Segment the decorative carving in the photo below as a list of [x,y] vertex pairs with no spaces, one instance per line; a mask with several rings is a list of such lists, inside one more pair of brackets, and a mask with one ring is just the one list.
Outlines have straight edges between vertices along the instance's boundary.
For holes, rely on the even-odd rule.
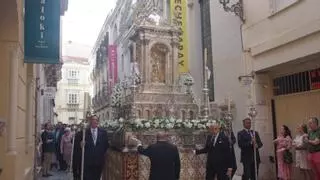
[[125,155],[124,153],[125,165],[126,166],[125,173],[125,180],[138,180],[139,174],[139,167],[138,163],[139,157],[137,153],[126,153]]
[[162,44],[155,44],[151,49],[152,68],[151,81],[154,83],[165,83],[166,64],[166,60],[167,52],[168,50],[166,46]]

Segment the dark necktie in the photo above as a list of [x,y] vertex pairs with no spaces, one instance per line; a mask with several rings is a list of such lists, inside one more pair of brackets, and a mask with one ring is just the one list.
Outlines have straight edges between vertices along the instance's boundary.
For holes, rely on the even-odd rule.
[[211,140],[212,146],[213,148],[215,145],[215,141],[216,135],[213,135]]

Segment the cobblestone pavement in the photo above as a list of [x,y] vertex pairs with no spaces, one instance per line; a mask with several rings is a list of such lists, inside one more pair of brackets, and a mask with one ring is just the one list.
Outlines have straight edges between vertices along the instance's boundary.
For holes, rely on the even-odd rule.
[[70,173],[58,171],[52,171],[54,172],[50,172],[50,174],[54,175],[50,177],[42,177],[38,180],[72,180],[73,178],[72,179],[72,174]]

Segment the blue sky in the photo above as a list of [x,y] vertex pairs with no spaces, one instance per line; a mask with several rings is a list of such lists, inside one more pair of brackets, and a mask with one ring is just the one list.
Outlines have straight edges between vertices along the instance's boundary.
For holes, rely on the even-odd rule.
[[62,26],[62,41],[65,42],[71,41],[86,45],[93,46],[100,31],[105,19],[110,11],[115,5],[116,0],[69,0],[69,5],[68,10],[62,18],[63,23]]

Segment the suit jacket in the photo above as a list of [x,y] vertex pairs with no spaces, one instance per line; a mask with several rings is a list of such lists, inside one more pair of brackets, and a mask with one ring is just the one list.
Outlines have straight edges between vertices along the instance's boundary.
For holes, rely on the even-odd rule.
[[[249,163],[254,162],[254,151],[252,141],[252,137],[250,133],[246,130],[241,130],[243,131],[239,131],[237,137],[238,135],[238,144],[241,150],[241,162],[244,163]],[[255,131],[256,142],[257,144],[256,153],[257,163],[260,163],[260,159],[259,150],[257,150],[263,146],[263,145],[259,136],[258,132]],[[252,129],[251,131],[250,129],[251,133],[253,133]]]
[[[41,134],[42,144],[42,151],[45,152],[55,152],[54,136],[55,135],[51,132],[49,131],[45,131]],[[51,140],[51,142],[48,142],[46,141]]]
[[[108,140],[107,133],[106,131],[100,128],[98,128],[97,132],[97,136],[96,145],[94,145],[94,142],[92,136],[91,129],[86,129],[85,132],[85,152],[84,157],[85,167],[101,167],[104,165],[105,159],[104,157],[109,146]],[[81,143],[83,136],[83,131],[81,131],[75,134],[73,160],[73,170],[75,175],[80,175],[81,165],[81,158],[82,154]]]
[[232,158],[232,154],[230,148],[230,143],[228,137],[222,132],[220,132],[217,138],[215,145],[214,144],[214,140],[213,135],[211,135],[207,136],[207,138],[206,143],[204,148],[199,150],[196,150],[196,154],[200,154],[207,153],[207,167],[210,163],[210,167],[215,166],[224,170],[228,168],[233,168]]
[[138,147],[138,152],[150,158],[151,163],[149,180],[178,180],[180,175],[180,159],[178,150],[176,146],[167,142],[162,141],[158,141],[158,142],[145,148],[141,146]]

